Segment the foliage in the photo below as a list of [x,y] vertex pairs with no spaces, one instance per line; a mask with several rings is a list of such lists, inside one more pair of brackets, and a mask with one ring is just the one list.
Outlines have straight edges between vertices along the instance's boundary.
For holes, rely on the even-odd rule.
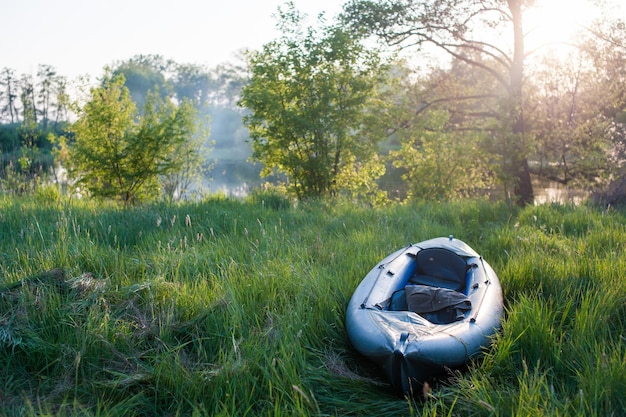
[[527,182],[529,173],[539,178],[578,188],[598,188],[621,175],[625,153],[624,138],[624,54],[625,48],[624,22],[613,18],[595,22],[583,31],[575,45],[559,45],[559,50],[570,49],[568,56],[547,55],[524,49],[524,21],[527,11],[535,6],[534,1],[478,1],[468,0],[417,2],[412,0],[393,0],[381,2],[356,0],[346,3],[343,20],[355,30],[384,39],[392,47],[417,49],[426,57],[431,46],[448,54],[450,62],[436,63],[426,73],[422,72],[415,89],[420,101],[414,102],[415,114],[401,127],[410,129],[428,108],[446,109],[450,116],[449,131],[479,131],[486,137],[480,149],[498,159],[492,167],[503,186],[506,195],[513,193],[521,203],[531,201],[532,189]]
[[147,102],[150,92],[159,91],[164,100],[167,96],[167,84],[165,78],[164,71],[171,65],[160,56],[148,55],[138,55],[117,64],[112,72],[113,79],[119,75],[123,75],[125,81],[125,85],[128,89],[134,102],[139,109],[143,109]]
[[68,105],[67,80],[63,77],[57,74],[55,69],[48,65],[39,65],[35,77],[25,74],[18,78],[13,69],[4,67],[0,72],[0,122],[11,124],[22,122],[28,117],[26,112],[31,112],[35,122],[41,125],[42,130],[46,131],[50,128],[54,130],[58,128],[60,123],[67,120],[68,112]]
[[535,104],[530,115],[533,121],[532,128],[537,137],[533,171],[539,176],[565,185],[586,188],[603,185],[618,172],[622,163],[617,155],[617,148],[613,142],[616,136],[623,137],[621,124],[614,115],[624,104],[617,103],[605,89],[602,81],[605,77],[598,74],[598,70],[594,65],[590,65],[590,55],[579,49],[568,53],[568,59],[545,58],[542,66],[534,71],[533,76],[534,82],[529,94]]
[[194,156],[197,151],[190,144],[198,128],[194,109],[190,102],[184,101],[177,106],[172,101],[161,99],[157,93],[149,94],[141,116],[137,115],[137,109],[131,98],[123,76],[112,77],[108,73],[103,80],[102,86],[91,89],[91,99],[82,109],[78,110],[79,118],[70,130],[74,140],[60,139],[60,148],[67,147],[66,158],[63,163],[79,186],[93,196],[118,199],[126,204],[154,197],[158,194],[159,179],[186,169],[198,161]]
[[[499,108],[491,113],[491,117],[497,117],[505,130],[492,133],[498,142],[513,139],[512,146],[500,146],[502,166],[506,168],[501,179],[510,182],[516,203],[523,205],[533,202],[533,194],[528,159],[533,137],[527,134],[524,107],[524,91],[523,87],[525,62],[523,19],[524,12],[530,3],[523,0],[502,1],[496,0],[481,1],[465,0],[438,0],[427,2],[408,0],[391,0],[383,2],[374,2],[367,0],[352,0],[344,8],[344,23],[365,36],[371,35],[381,38],[394,47],[401,48],[421,47],[427,45],[433,46],[447,54],[453,60],[467,65],[478,73],[488,76],[493,82],[493,86],[480,94],[468,94],[466,90],[454,91],[442,100],[454,103],[469,103],[468,107],[486,97],[492,99],[497,96]],[[421,107],[427,107],[443,99],[439,98],[425,103]],[[502,39],[508,39],[508,44],[502,44]],[[474,129],[485,129],[479,125]]]
[[118,62],[113,69],[113,75],[124,75],[126,81],[125,85],[129,90],[138,107],[142,108],[145,103],[148,92],[158,89],[164,97],[169,94],[179,100],[188,99],[195,104],[199,112],[204,113],[211,106],[234,108],[239,97],[239,93],[246,81],[245,68],[236,63],[225,63],[211,69],[195,64],[181,64],[158,55],[137,55],[127,60]]
[[[257,60],[257,88],[246,90],[257,104],[276,99],[273,114],[282,116],[272,125],[267,117],[258,116],[255,160],[265,163],[263,174],[269,174],[277,190],[288,188],[292,195],[336,194],[353,200],[368,199],[375,205],[384,204],[396,189],[396,198],[404,198],[409,187],[412,195],[442,199],[474,193],[463,185],[444,190],[445,180],[465,180],[451,175],[435,176],[437,163],[461,155],[443,144],[465,144],[488,170],[481,167],[471,183],[498,181],[497,191],[529,203],[533,188],[523,187],[528,174],[540,181],[557,182],[568,187],[602,190],[612,181],[606,201],[622,201],[626,155],[625,22],[607,18],[586,28],[566,58],[557,53],[541,61],[532,59],[537,51],[525,50],[521,36],[525,14],[536,2],[521,0],[439,0],[424,2],[409,0],[352,0],[346,4],[341,28],[320,19],[318,28],[305,27],[306,20],[292,9],[279,12],[282,37],[248,56]],[[164,102],[168,96],[177,103],[190,99],[201,116],[210,115],[212,142],[201,141],[200,134],[175,153],[189,164],[174,175],[161,175],[144,188],[146,196],[161,193],[170,201],[189,191],[195,174],[217,182],[248,189],[259,184],[260,165],[247,162],[252,153],[249,134],[241,119],[246,112],[235,106],[249,77],[242,63],[230,63],[211,69],[194,64],[180,64],[157,55],[138,55],[116,64],[112,74],[122,75],[140,116],[151,89]],[[17,74],[11,68],[0,68],[0,173],[3,192],[26,193],[49,181],[51,162],[49,134],[64,135],[71,144],[73,133],[63,131],[70,118],[68,81],[49,65],[38,65],[35,75]],[[417,73],[394,67],[389,71],[403,84],[400,90],[382,78],[381,53],[364,48],[358,37],[373,35],[392,46],[418,53]],[[438,132],[425,131],[431,112],[446,112],[448,119]],[[192,150],[201,148],[217,158],[213,166],[200,163],[204,158]],[[260,133],[272,129],[276,142]],[[356,94],[351,102],[344,86]],[[274,86],[270,95],[264,86]],[[278,75],[270,84],[271,75]]]
[[350,155],[346,160],[336,179],[337,187],[339,191],[337,194],[351,199],[356,202],[366,202],[374,206],[385,206],[389,201],[386,191],[381,190],[374,181],[385,173],[385,167],[383,159],[374,154],[370,159],[363,161],[357,161],[355,155]]
[[2,100],[2,105],[0,108],[0,117],[11,124],[18,122],[18,115],[17,102],[18,94],[17,81],[14,70],[4,67],[0,74],[0,86],[3,90],[0,96]]
[[380,175],[381,165],[370,159],[375,154],[375,143],[381,138],[374,135],[368,136],[367,122],[375,111],[377,88],[383,79],[384,69],[377,55],[364,48],[355,37],[338,26],[327,26],[320,29],[302,27],[303,18],[292,6],[279,16],[283,37],[264,45],[262,50],[249,54],[251,81],[243,90],[240,104],[252,112],[243,118],[252,138],[253,158],[264,165],[262,175],[266,176],[276,172],[287,174],[289,190],[298,198],[326,196],[346,187],[340,181],[343,173],[353,171],[359,163],[360,177],[374,188],[373,180]]
[[160,180],[162,195],[166,200],[171,202],[180,200],[187,195],[191,191],[193,187],[201,183],[206,173],[213,169],[214,164],[208,162],[211,149],[210,144],[206,143],[205,139],[209,136],[208,127],[204,132],[177,145],[171,153],[177,160],[178,168],[165,174],[160,175]]
[[22,171],[11,162],[10,162],[3,168],[3,175],[0,179],[0,190],[5,194],[14,194],[18,195],[32,193],[36,188],[37,182],[33,181],[31,178],[23,174]]
[[[17,194],[29,193],[35,191],[47,178],[48,170],[52,165],[50,156],[41,150],[40,145],[46,145],[45,136],[45,123],[37,123],[36,109],[32,103],[31,93],[27,90],[22,93],[23,112],[22,116],[23,120],[20,124],[4,125],[0,136],[4,139],[9,139],[4,144],[9,152],[5,153],[0,169],[1,176],[0,185],[3,192]],[[52,130],[48,127],[47,131]]]
[[[123,74],[126,79],[125,85],[140,108],[149,93],[157,88],[163,97],[169,92],[172,98],[179,102],[187,100],[193,103],[200,120],[203,120],[201,130],[211,133],[211,141],[196,140],[194,144],[188,143],[188,150],[194,158],[186,158],[187,168],[172,176],[163,177],[163,189],[166,199],[180,198],[191,187],[210,179],[210,173],[226,173],[229,180],[238,185],[258,178],[258,172],[245,162],[251,153],[250,147],[247,143],[248,137],[247,130],[243,127],[241,111],[236,106],[240,89],[246,82],[245,69],[236,64],[226,64],[210,69],[194,64],[180,64],[160,56],[140,55],[117,64],[113,74]],[[207,162],[209,152],[215,157],[212,163]],[[218,148],[219,152],[215,152],[214,148]],[[238,166],[232,168],[233,163]]]
[[[168,95],[178,103],[188,100],[194,104],[202,121],[199,130],[203,132],[184,144],[188,148],[177,153],[184,161],[185,167],[174,175],[161,176],[161,188],[167,199],[178,198],[191,191],[191,183],[198,182],[199,176],[206,176],[213,166],[205,161],[214,146],[200,135],[208,135],[209,125],[216,126],[223,121],[224,128],[216,130],[217,136],[213,142],[219,142],[223,149],[222,153],[233,154],[239,163],[244,164],[250,150],[245,141],[247,133],[241,122],[241,113],[234,108],[239,95],[237,90],[245,80],[244,71],[235,65],[223,65],[214,69],[208,69],[200,66],[179,64],[154,55],[138,55],[128,60],[117,63],[112,73],[125,76],[127,86],[140,114],[150,93],[158,89],[160,98],[165,101]],[[25,175],[37,174],[37,179],[46,182],[50,176],[52,143],[55,137],[64,136],[71,141],[72,133],[64,130],[72,115],[69,106],[68,81],[48,65],[39,65],[36,77],[26,76],[18,77],[12,69],[6,67],[0,71],[0,123],[0,149],[2,153],[0,167],[4,187],[15,183],[16,177],[6,178],[8,174]],[[220,119],[214,123],[205,116],[218,113]],[[20,187],[11,190],[18,193],[33,187]],[[89,80],[78,79],[78,86],[86,86]],[[26,165],[30,173],[23,173],[21,167]],[[258,170],[247,175],[258,178]],[[27,138],[32,145],[23,147]],[[31,131],[37,134],[23,137]],[[27,181],[26,176],[19,181]]]
[[19,148],[20,144],[20,140],[18,132],[19,124],[0,124],[0,153],[11,152]]
[[0,127],[0,152],[2,156],[0,163],[0,182],[3,192],[15,194],[29,193],[35,191],[39,186],[47,181],[53,164],[50,154],[51,144],[47,138],[50,133],[61,133],[63,128],[61,117],[67,116],[67,98],[65,79],[57,74],[50,66],[39,65],[36,77],[25,75],[18,79],[13,70],[5,67],[0,73],[0,122],[4,122]]
[[[581,44],[582,55],[592,62],[586,65],[592,68],[583,76],[585,81],[592,80],[596,81],[587,90],[587,94],[580,105],[590,113],[596,112],[592,120],[600,122],[594,126],[596,130],[602,129],[602,135],[595,139],[604,149],[608,156],[601,179],[610,179],[617,182],[618,187],[626,177],[626,92],[624,88],[626,84],[626,73],[624,63],[626,59],[626,23],[622,20],[612,21],[596,22],[590,33]],[[624,198],[622,193],[618,198]]]
[[[177,205],[159,203],[122,210],[111,204],[80,200],[45,203],[26,198],[0,198],[0,318],[0,342],[2,415],[112,416],[117,415],[370,415],[374,409],[381,416],[499,415],[590,416],[618,415],[625,409],[626,283],[621,273],[625,268],[626,212],[582,206],[545,205],[515,209],[505,205],[473,201],[395,205],[382,208],[360,207],[349,201],[306,201],[295,207],[274,195],[259,195],[249,201],[221,198]],[[494,268],[503,284],[507,312],[502,330],[483,359],[431,383],[425,398],[399,399],[371,365],[354,352],[347,340],[343,322],[347,301],[364,275],[390,252],[409,243],[452,233],[473,246]]]
[[489,166],[490,157],[480,149],[480,135],[474,132],[462,134],[446,131],[450,121],[446,111],[432,111],[425,115],[418,128],[403,132],[400,150],[389,152],[395,166],[407,170],[403,177],[410,187],[409,196],[422,200],[432,200],[437,201],[471,197],[475,197],[485,192],[493,182],[490,177],[492,171]]
[[23,121],[19,129],[22,144],[20,150],[20,156],[18,160],[21,171],[27,182],[37,183],[37,168],[34,162],[41,153],[37,146],[37,140],[40,135],[36,115],[36,111],[29,94],[23,92],[23,97],[22,101],[24,104]]

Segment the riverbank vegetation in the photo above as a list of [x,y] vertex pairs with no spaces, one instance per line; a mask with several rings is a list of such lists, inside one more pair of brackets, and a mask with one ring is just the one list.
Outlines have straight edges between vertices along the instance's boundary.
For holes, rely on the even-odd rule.
[[[180,204],[155,204],[123,209],[108,203],[40,197],[4,197],[0,198],[0,357],[4,365],[0,371],[0,415],[152,416],[157,415],[254,415],[509,416],[541,415],[618,416],[626,409],[626,287],[625,272],[626,213],[587,206],[545,205],[520,208],[484,202],[414,203],[381,208],[361,207],[339,201],[292,203],[280,196],[257,194],[246,199],[217,198]],[[438,380],[429,381],[430,390],[414,399],[398,399],[374,368],[351,348],[344,329],[344,308],[360,280],[385,255],[412,242],[451,234],[471,244],[494,268],[503,283],[507,313],[501,330],[483,359]]]
[[[141,135],[131,129],[120,145],[113,136],[107,151],[123,155],[127,139],[152,160],[157,147],[142,144],[176,142],[177,152],[163,151],[193,161],[189,166],[160,157],[151,167],[162,165],[150,179],[139,178],[145,189],[139,190],[132,169],[117,169],[116,182],[98,179],[97,190],[108,190],[118,183],[126,183],[120,199],[135,203],[151,199],[178,199],[202,189],[219,189],[209,181],[249,190],[264,181],[298,199],[345,195],[374,202],[412,198],[438,200],[482,196],[523,205],[535,203],[537,182],[548,182],[577,191],[606,193],[624,183],[626,99],[623,63],[626,58],[626,26],[615,12],[619,2],[608,1],[589,9],[588,18],[568,39],[553,39],[563,25],[575,23],[557,16],[549,20],[542,9],[556,2],[441,0],[427,2],[392,0],[380,2],[349,0],[338,17],[311,20],[287,1],[276,13],[280,35],[257,51],[247,51],[242,60],[210,69],[194,64],[177,63],[160,56],[140,55],[112,64],[96,81],[69,81],[48,65],[39,65],[36,74],[17,74],[9,66],[0,70],[0,191],[21,194],[51,182],[62,183],[68,193],[95,196],[93,180],[88,188],[86,179],[103,177],[92,164],[72,168],[61,155],[90,152],[79,145],[103,138],[79,126],[92,126],[94,114],[86,112],[96,98],[88,92],[109,93],[110,79],[124,79],[123,98],[132,98],[139,114],[157,103],[180,115],[198,114],[197,126],[212,136],[183,134],[145,125]],[[607,203],[623,202],[623,191],[606,195]],[[199,146],[216,153],[193,155]],[[541,31],[541,15],[551,32]],[[581,2],[566,7],[585,11]],[[127,162],[137,155],[115,159],[110,160]],[[190,186],[187,179],[201,177]],[[50,140],[63,135],[67,141]],[[70,178],[62,178],[66,168]]]

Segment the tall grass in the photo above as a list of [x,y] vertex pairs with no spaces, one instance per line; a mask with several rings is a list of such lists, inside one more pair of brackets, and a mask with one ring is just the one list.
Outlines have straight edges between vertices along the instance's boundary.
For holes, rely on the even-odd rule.
[[[158,204],[129,210],[84,201],[62,202],[49,205],[25,199],[0,198],[0,359],[0,415],[207,415],[291,416],[332,415],[433,416],[462,415],[622,415],[626,407],[626,256],[626,220],[623,212],[571,206],[546,205],[519,210],[483,202],[399,205],[379,210],[339,202],[302,204],[296,208],[277,197],[259,195],[249,200],[214,199],[172,206]],[[443,380],[433,381],[426,399],[398,399],[371,363],[356,354],[347,341],[343,322],[346,304],[362,277],[387,253],[413,242],[451,234],[469,243],[494,267],[504,286],[507,313],[503,328],[481,360]]]

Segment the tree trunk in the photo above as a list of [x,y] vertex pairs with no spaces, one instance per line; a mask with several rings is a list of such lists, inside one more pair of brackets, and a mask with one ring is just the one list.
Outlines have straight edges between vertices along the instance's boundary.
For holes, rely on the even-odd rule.
[[522,0],[508,0],[508,3],[512,19],[514,34],[514,54],[510,74],[510,96],[512,107],[512,131],[518,143],[517,149],[512,150],[513,154],[511,169],[511,177],[515,179],[514,192],[517,205],[524,206],[533,203],[534,199],[533,187],[531,181],[528,160],[526,155],[525,136],[525,125],[523,109],[522,91],[524,60],[524,40],[522,6]]

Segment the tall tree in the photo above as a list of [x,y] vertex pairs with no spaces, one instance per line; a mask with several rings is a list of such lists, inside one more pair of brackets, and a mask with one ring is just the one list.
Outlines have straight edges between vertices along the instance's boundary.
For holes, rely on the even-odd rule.
[[[483,71],[495,80],[501,91],[499,117],[505,130],[500,133],[499,141],[507,145],[501,147],[503,165],[506,171],[503,178],[512,181],[515,199],[520,206],[533,202],[533,192],[528,161],[531,138],[527,131],[523,102],[524,60],[525,56],[523,18],[525,10],[532,5],[533,0],[436,0],[428,1],[406,0],[351,0],[344,8],[344,21],[355,31],[364,35],[374,35],[383,39],[390,45],[401,48],[420,47],[431,45],[453,57]],[[499,44],[502,38],[511,39],[510,44]],[[464,101],[467,97],[455,97]]]
[[41,116],[42,129],[47,129],[49,120],[50,110],[52,106],[55,81],[57,74],[53,67],[49,65],[39,65],[37,73],[38,83],[37,99],[38,111]]
[[51,65],[39,65],[35,79],[29,75],[23,75],[20,79],[16,78],[14,69],[4,68],[0,73],[0,120],[11,123],[17,123],[24,119],[25,103],[27,103],[29,112],[33,112],[34,120],[44,130],[47,130],[49,121],[54,120],[55,126],[62,121],[68,121],[68,103],[69,99],[66,78],[58,74]]
[[28,114],[33,118],[33,122],[37,125],[38,121],[36,104],[35,93],[35,87],[33,78],[31,75],[23,74],[20,83],[20,97],[22,114],[23,120],[26,120]]
[[78,180],[78,184],[94,196],[118,199],[127,204],[147,198],[155,197],[158,191],[160,177],[179,172],[186,162],[176,153],[198,132],[194,108],[188,100],[177,106],[169,99],[162,99],[157,92],[148,95],[141,116],[131,97],[123,76],[119,75],[113,78],[110,73],[106,73],[101,86],[91,89],[90,100],[82,109],[77,109],[78,119],[70,130],[74,136],[73,141],[69,142],[64,138],[59,142],[67,147],[66,158],[63,162],[67,166],[71,176]]
[[286,174],[289,180],[289,189],[299,198],[322,196],[334,193],[344,185],[338,183],[342,170],[354,170],[356,160],[368,160],[375,152],[374,142],[366,137],[364,126],[376,96],[376,87],[382,79],[383,72],[377,55],[369,52],[347,31],[338,26],[327,26],[320,29],[302,27],[303,17],[291,4],[287,11],[279,10],[282,37],[265,45],[261,50],[250,54],[251,81],[243,90],[240,103],[252,112],[243,119],[252,137],[253,157],[264,165],[262,174],[267,175],[276,171]]
[[4,67],[0,73],[0,85],[3,89],[3,93],[2,98],[3,98],[2,107],[0,107],[0,118],[7,120],[12,124],[18,122],[18,112],[17,105],[18,93],[17,79],[15,75],[15,71],[12,69]]
[[53,109],[55,118],[54,121],[54,129],[58,128],[59,123],[64,122],[69,122],[69,112],[70,98],[68,90],[67,80],[61,76],[55,77],[55,82],[53,86],[53,90],[55,98]]
[[30,188],[35,186],[37,182],[37,172],[39,167],[35,162],[40,153],[39,147],[37,145],[41,137],[41,133],[36,120],[36,109],[32,102],[33,98],[27,84],[27,88],[22,92],[23,120],[18,130],[21,140],[20,155],[18,162],[26,184],[28,184]]

